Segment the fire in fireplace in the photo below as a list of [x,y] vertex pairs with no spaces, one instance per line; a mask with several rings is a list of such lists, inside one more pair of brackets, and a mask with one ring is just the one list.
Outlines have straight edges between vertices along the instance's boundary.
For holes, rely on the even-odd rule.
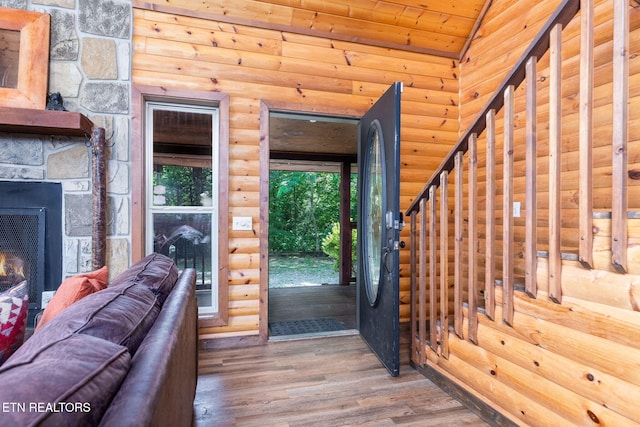
[[25,278],[24,261],[16,255],[9,253],[0,252],[0,290],[2,292],[19,283]]
[[0,292],[5,290],[25,279],[27,280],[29,292],[29,314],[28,325],[32,325],[36,314],[41,310],[42,292],[46,290],[55,290],[61,281],[62,259],[62,189],[60,183],[36,182],[19,182],[5,181],[0,183]]

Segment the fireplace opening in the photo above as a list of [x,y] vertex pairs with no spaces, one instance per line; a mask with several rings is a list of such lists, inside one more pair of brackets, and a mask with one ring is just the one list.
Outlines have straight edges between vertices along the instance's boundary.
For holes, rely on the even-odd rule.
[[4,291],[26,279],[29,291],[29,311],[28,326],[33,327],[35,315],[42,309],[42,291],[56,290],[61,280],[62,260],[62,189],[60,183],[26,182],[0,182],[0,291]]

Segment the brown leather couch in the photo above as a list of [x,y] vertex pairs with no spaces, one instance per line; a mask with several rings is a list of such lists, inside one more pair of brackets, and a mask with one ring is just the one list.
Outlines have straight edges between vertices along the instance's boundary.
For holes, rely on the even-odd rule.
[[0,402],[11,402],[8,408],[5,404],[0,419],[8,425],[33,426],[166,426],[192,426],[193,408],[197,379],[197,304],[195,296],[195,270],[188,269],[178,276],[178,271],[171,258],[158,254],[151,254],[120,275],[105,289],[82,299],[66,309],[39,330],[0,367]]

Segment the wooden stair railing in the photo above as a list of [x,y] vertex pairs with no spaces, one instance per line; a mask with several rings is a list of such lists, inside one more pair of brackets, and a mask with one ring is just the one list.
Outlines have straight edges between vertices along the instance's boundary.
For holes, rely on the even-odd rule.
[[[494,321],[496,301],[494,285],[499,282],[502,286],[502,321],[512,326],[514,314],[514,155],[516,148],[514,135],[515,89],[525,82],[526,118],[525,161],[526,202],[523,291],[531,298],[537,298],[538,256],[537,209],[537,183],[537,61],[549,51],[549,126],[548,297],[557,304],[562,302],[561,178],[562,96],[562,30],[581,10],[580,55],[579,198],[578,259],[584,268],[593,268],[592,134],[594,46],[593,0],[564,0],[549,19],[516,64],[405,212],[411,219],[411,271],[412,307],[412,356],[414,363],[426,364],[428,348],[447,359],[450,309],[449,284],[453,274],[453,333],[477,343],[479,311]],[[627,272],[627,157],[629,12],[627,0],[614,0],[613,119],[613,188],[623,190],[613,192],[612,213],[611,262],[617,272]],[[498,254],[496,218],[496,114],[502,111],[504,121],[502,211],[502,254]],[[482,133],[485,141],[486,155],[484,191],[485,201],[485,246],[480,248],[479,227],[478,138]],[[483,278],[485,286],[481,291],[479,256],[485,257]],[[453,235],[450,230],[449,195],[453,194]],[[498,279],[495,262],[502,257],[502,277]],[[484,307],[479,306],[478,296],[483,291]],[[453,270],[449,268],[451,246],[453,253]],[[464,207],[466,203],[467,220],[465,225]],[[463,287],[466,278],[467,293]],[[464,178],[467,188],[465,197]]]

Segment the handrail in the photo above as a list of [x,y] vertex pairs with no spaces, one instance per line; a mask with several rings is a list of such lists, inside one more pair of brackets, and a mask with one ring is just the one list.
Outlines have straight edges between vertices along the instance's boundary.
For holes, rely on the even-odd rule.
[[545,24],[534,40],[522,55],[519,60],[502,82],[491,98],[477,116],[473,123],[465,132],[452,149],[449,154],[436,170],[406,211],[406,215],[410,216],[413,212],[418,211],[421,199],[429,199],[429,187],[438,185],[442,172],[452,172],[454,165],[454,159],[457,152],[466,152],[468,148],[468,139],[473,134],[480,135],[486,128],[485,116],[491,110],[499,111],[503,106],[504,102],[503,93],[509,85],[517,86],[524,81],[527,62],[529,58],[534,56],[540,58],[548,49],[551,29],[558,24],[566,26],[580,9],[580,0],[564,0]]

